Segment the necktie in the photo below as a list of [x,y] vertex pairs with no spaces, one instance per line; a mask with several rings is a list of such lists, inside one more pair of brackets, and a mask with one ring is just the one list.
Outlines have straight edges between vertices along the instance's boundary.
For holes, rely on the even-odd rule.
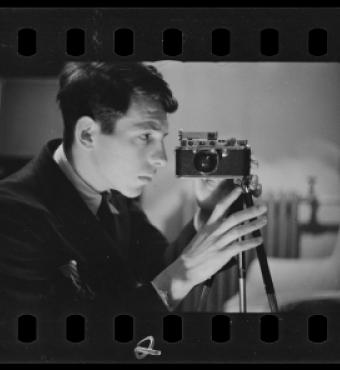
[[[127,235],[128,231],[126,227],[125,219],[126,215],[124,201],[123,197],[120,193],[112,191],[102,192],[102,200],[98,210],[97,215],[101,223],[110,236],[113,242],[120,251],[124,258],[128,258],[128,242]],[[109,202],[111,202],[115,207],[118,210],[119,214],[113,214],[110,209]]]

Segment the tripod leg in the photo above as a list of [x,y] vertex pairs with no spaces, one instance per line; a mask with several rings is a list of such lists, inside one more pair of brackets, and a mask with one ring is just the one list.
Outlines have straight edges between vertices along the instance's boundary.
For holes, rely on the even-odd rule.
[[[274,287],[269,268],[266,252],[263,243],[256,248],[257,257],[259,262],[265,289],[267,296],[271,312],[278,312],[278,306],[276,297]],[[245,193],[244,196],[246,206],[249,207],[253,206],[253,201],[252,197],[250,193]],[[261,231],[257,230],[252,233],[255,238],[261,236]]]
[[[272,280],[268,264],[268,263],[266,254],[263,243],[256,248],[257,256],[260,266],[262,274],[264,284],[268,300],[269,305],[271,312],[278,312],[278,306],[276,297]],[[259,235],[254,235],[257,236]]]
[[209,291],[213,282],[213,277],[212,277],[206,281],[203,285],[201,293],[197,310],[198,312],[202,312],[204,309],[207,302],[207,298],[209,293]]
[[241,252],[238,256],[238,272],[239,292],[239,311],[244,314],[247,310],[246,305],[246,269],[245,256],[245,252]]

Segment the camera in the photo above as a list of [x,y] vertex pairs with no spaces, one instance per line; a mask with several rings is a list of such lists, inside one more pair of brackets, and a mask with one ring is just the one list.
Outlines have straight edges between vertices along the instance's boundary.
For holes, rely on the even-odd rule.
[[179,141],[180,145],[175,148],[176,177],[207,177],[242,178],[250,175],[251,163],[251,150],[247,143],[247,140],[238,140],[234,138],[228,139],[218,139],[218,132],[186,132],[180,129],[179,134]]

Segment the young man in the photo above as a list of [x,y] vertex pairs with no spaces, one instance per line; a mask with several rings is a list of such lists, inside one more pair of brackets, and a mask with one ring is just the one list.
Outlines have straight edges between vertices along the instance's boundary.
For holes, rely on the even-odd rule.
[[219,270],[236,254],[260,244],[261,240],[252,238],[239,242],[241,237],[265,225],[265,208],[254,207],[224,218],[225,212],[241,193],[237,188],[226,196],[208,180],[199,182],[197,188],[197,200],[207,212],[200,210],[195,217],[195,228],[193,222],[187,225],[171,250],[177,251],[172,259],[165,257],[171,255],[165,238],[149,221],[135,200],[155,175],[158,168],[165,166],[167,160],[163,141],[169,130],[167,114],[177,110],[177,104],[168,86],[154,67],[138,64],[109,64],[92,62],[67,64],[61,74],[58,99],[64,122],[63,139],[50,141],[42,150],[39,156],[17,173],[0,182],[0,291],[1,309],[12,313],[22,312],[24,307],[34,312],[46,309],[53,313],[70,312],[75,308],[99,312],[172,311],[194,286],[203,282]]

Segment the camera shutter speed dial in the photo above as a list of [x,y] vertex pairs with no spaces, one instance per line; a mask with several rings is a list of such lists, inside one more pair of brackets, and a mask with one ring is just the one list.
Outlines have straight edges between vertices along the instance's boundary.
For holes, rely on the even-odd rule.
[[248,142],[248,140],[237,140],[237,145],[242,146],[246,146]]
[[232,138],[228,140],[227,139],[226,145],[229,146],[235,146],[237,141],[236,138]]

